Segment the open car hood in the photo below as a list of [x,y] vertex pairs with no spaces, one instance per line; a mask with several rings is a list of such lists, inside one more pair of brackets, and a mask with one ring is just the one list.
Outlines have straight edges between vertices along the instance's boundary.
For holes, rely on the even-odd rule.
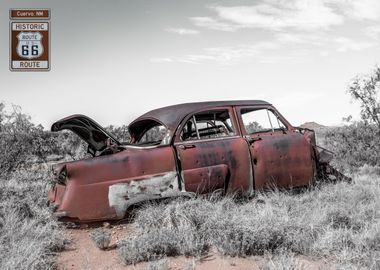
[[72,115],[62,119],[54,123],[51,127],[51,131],[55,132],[60,131],[65,129],[70,130],[75,133],[85,141],[88,143],[89,149],[93,153],[97,152],[102,151],[110,145],[121,145],[119,141],[96,122],[90,118],[84,115],[76,114],[77,115]]

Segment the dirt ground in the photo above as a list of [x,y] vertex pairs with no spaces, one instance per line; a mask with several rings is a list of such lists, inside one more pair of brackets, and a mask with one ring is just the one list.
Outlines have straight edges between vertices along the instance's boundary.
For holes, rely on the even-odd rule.
[[[97,248],[89,236],[90,232],[94,229],[85,225],[80,228],[70,228],[66,229],[66,235],[72,241],[69,249],[61,253],[58,258],[58,270],[93,269],[138,270],[148,269],[149,263],[141,263],[134,265],[125,266],[119,261],[117,249],[108,250],[104,251]],[[245,258],[233,257],[227,257],[221,256],[215,252],[210,252],[209,255],[203,258],[187,258],[182,256],[176,257],[172,257],[168,259],[169,267],[172,270],[187,269],[205,270],[210,269],[242,269],[259,270],[265,265],[266,259],[260,256],[253,256]],[[111,232],[112,238],[111,245],[121,240],[134,230],[127,224],[122,224],[120,225],[112,225],[109,229]],[[303,269],[308,270],[328,269],[327,262],[314,260],[301,256],[298,259]]]

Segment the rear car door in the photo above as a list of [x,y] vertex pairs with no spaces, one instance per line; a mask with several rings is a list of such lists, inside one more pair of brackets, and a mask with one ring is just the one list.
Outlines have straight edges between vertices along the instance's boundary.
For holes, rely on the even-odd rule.
[[293,127],[272,107],[257,107],[243,106],[237,108],[237,113],[243,136],[245,137],[250,146],[250,150],[254,177],[255,189],[267,189],[275,187],[282,187],[287,188],[307,185],[313,180],[315,169],[315,164],[312,149],[310,144],[303,135],[295,131]]
[[231,192],[252,192],[253,188],[252,175],[248,146],[244,138],[240,136],[232,108],[226,107],[197,112],[187,117],[177,131],[174,145],[177,153],[179,167],[181,174],[185,190],[189,192],[208,193],[218,190],[223,190]]

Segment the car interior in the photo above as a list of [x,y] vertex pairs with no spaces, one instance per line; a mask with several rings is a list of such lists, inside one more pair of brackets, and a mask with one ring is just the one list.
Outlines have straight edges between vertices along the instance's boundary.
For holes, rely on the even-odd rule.
[[185,125],[183,127],[181,134],[181,140],[183,141],[201,139],[206,139],[215,138],[233,135],[234,133],[233,127],[230,118],[228,110],[218,110],[216,111],[209,111],[198,113],[189,118]]

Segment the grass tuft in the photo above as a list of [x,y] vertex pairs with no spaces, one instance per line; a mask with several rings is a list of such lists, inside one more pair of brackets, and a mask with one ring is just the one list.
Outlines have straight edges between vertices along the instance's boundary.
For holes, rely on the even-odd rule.
[[294,254],[290,253],[278,253],[280,254],[276,254],[270,258],[269,259],[266,263],[264,267],[260,268],[263,270],[301,270],[305,269],[304,265],[297,261],[297,260]]
[[106,230],[102,228],[97,228],[90,233],[90,237],[94,242],[99,249],[107,249],[109,246],[111,239],[111,235],[110,231]]
[[162,259],[150,262],[147,267],[146,270],[166,270],[170,269],[169,266],[169,264],[167,258],[164,258]]

